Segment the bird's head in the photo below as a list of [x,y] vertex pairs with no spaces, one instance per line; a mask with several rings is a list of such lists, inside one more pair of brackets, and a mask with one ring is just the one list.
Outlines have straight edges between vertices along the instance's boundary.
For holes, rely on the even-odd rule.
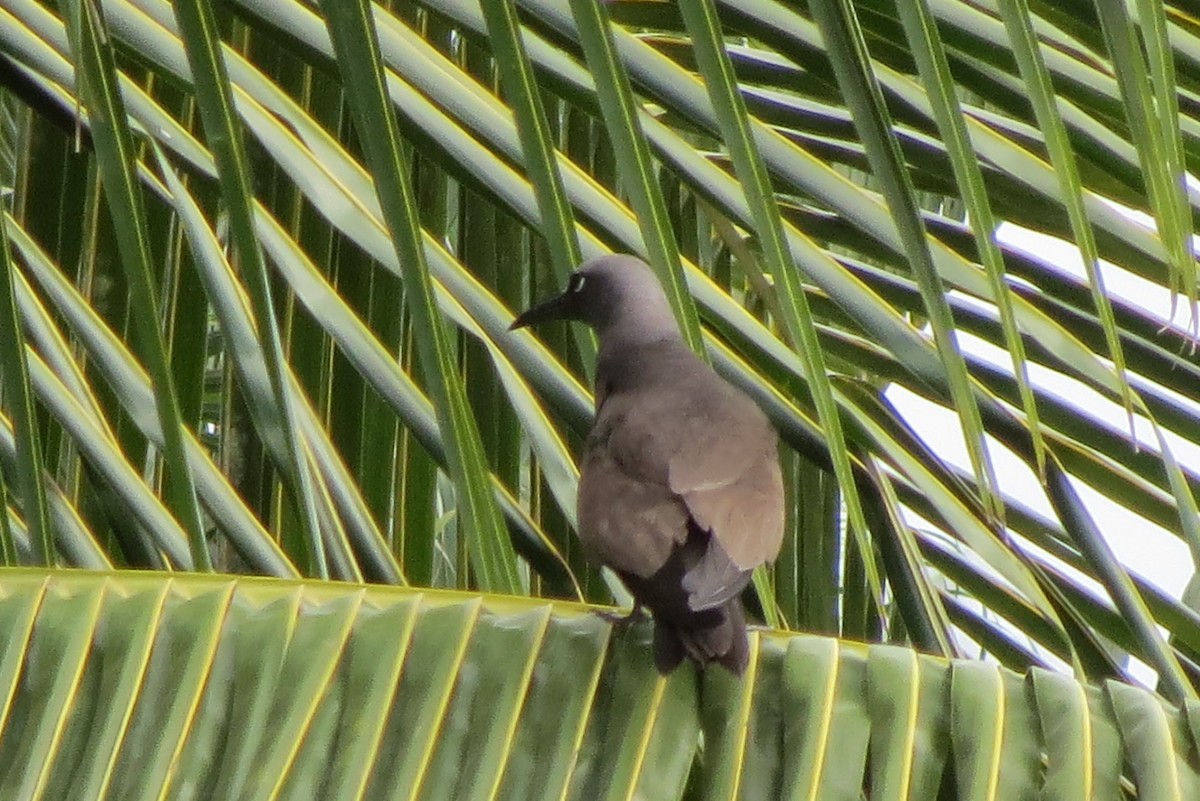
[[647,264],[636,257],[628,255],[606,255],[585,262],[570,278],[565,291],[538,304],[518,316],[510,326],[510,330],[552,320],[572,320],[588,324],[603,338],[607,332],[619,328],[631,333],[637,332],[660,337],[664,332],[677,335],[678,328],[665,295],[657,278]]

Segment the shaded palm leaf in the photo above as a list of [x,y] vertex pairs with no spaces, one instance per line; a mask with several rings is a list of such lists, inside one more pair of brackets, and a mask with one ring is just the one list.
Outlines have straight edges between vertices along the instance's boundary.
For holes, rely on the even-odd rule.
[[[973,641],[1012,667],[1072,665],[1081,679],[1128,678],[1122,650],[1156,669],[1176,702],[1196,695],[1197,615],[1120,566],[1074,487],[1081,481],[1200,551],[1193,470],[1170,453],[1169,442],[1196,442],[1196,373],[1189,334],[1100,285],[1117,267],[1196,302],[1189,204],[1181,173],[1197,160],[1196,29],[1173,5],[1136,26],[1121,6],[1069,17],[1038,4],[999,13],[947,0],[919,4],[901,16],[890,3],[822,3],[818,20],[776,1],[705,4],[685,21],[670,4],[608,3],[615,26],[561,3],[527,0],[487,21],[474,5],[439,0],[372,14],[390,106],[356,94],[375,67],[359,63],[346,32],[336,51],[318,9],[293,0],[239,0],[220,6],[217,29],[189,26],[185,43],[169,5],[157,0],[106,1],[89,62],[78,56],[63,20],[93,3],[0,2],[0,48],[8,79],[29,105],[8,232],[15,303],[23,320],[58,563],[192,567],[198,539],[178,517],[183,476],[191,475],[210,530],[226,568],[507,590],[608,601],[610,588],[583,560],[570,532],[576,474],[569,455],[591,416],[584,381],[593,350],[585,334],[508,334],[511,310],[563,280],[567,260],[617,249],[643,254],[676,283],[672,294],[685,321],[693,303],[706,325],[698,337],[716,367],[763,403],[789,446],[789,535],[782,564],[754,581],[764,617],[780,624],[815,621],[832,633],[904,641],[950,657]],[[891,403],[899,389],[961,413],[972,469],[964,473],[927,448]],[[157,302],[128,301],[116,243],[138,238],[120,204],[143,203]],[[1021,225],[1080,245],[1088,263],[1079,272],[992,240],[998,223]],[[1008,496],[988,460],[1000,445],[1012,450],[1043,480],[1053,519]],[[93,123],[104,112],[117,140],[145,144],[125,153],[136,202],[106,186],[115,147]],[[39,559],[36,516],[14,514],[2,552],[18,563]],[[130,334],[150,314],[170,344],[169,381]],[[1094,405],[1125,406],[1130,425],[1149,426],[1146,442],[1096,417]],[[108,103],[77,89],[75,64],[108,80]],[[5,443],[6,487],[38,470]],[[490,36],[520,64],[494,81]],[[187,57],[208,47],[224,64],[193,72]],[[228,164],[243,159],[254,181],[230,190]],[[969,338],[1011,351],[998,362],[960,344]],[[536,83],[541,102],[506,105],[505,95]],[[179,424],[158,400],[169,385],[179,396]],[[264,250],[270,291],[255,269]],[[208,330],[224,344],[211,356]]]
[[[93,798],[105,792],[118,797],[301,798],[756,798],[937,797],[941,786],[963,798],[1057,797],[1086,799],[1189,798],[1200,788],[1190,719],[1142,690],[1114,682],[1097,689],[1040,669],[1021,677],[993,665],[920,656],[904,648],[846,644],[813,635],[753,634],[757,649],[744,683],[716,669],[698,676],[690,666],[664,680],[652,671],[645,626],[619,632],[577,606],[495,596],[249,579],[6,570],[0,580],[0,725],[0,788],[10,797]],[[54,671],[39,669],[48,658],[58,661]]]

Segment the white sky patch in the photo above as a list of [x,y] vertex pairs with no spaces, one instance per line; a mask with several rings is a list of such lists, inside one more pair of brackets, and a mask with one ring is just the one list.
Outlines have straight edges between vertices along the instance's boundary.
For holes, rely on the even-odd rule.
[[[1115,554],[1125,566],[1175,597],[1180,597],[1194,570],[1189,550],[1180,538],[1078,480],[1072,481]],[[928,446],[947,462],[970,472],[970,464],[957,414],[894,384],[885,394]],[[1107,292],[1143,309],[1180,333],[1187,334],[1192,321],[1186,298],[1176,298],[1173,307],[1171,294],[1167,288],[1104,262],[1100,268]],[[1030,382],[1068,401],[1083,413],[1127,435],[1129,423],[1124,408],[1074,378],[1040,365],[1029,364]],[[1001,491],[1051,519],[1056,517],[1033,470],[1008,449],[989,438],[988,445]],[[1079,251],[1072,243],[1005,223],[997,232],[998,240],[1080,278],[1087,277]],[[963,350],[1011,371],[1011,358],[1006,350],[959,331]],[[1200,472],[1200,445],[1166,430],[1165,438],[1179,464]],[[1136,438],[1155,454],[1159,444],[1147,420],[1138,418],[1135,423]],[[1135,661],[1132,673],[1153,687],[1154,671]],[[1178,401],[1200,411],[1197,401],[1171,393]],[[1144,215],[1130,215],[1145,226],[1149,219]],[[914,517],[913,525],[927,524]]]

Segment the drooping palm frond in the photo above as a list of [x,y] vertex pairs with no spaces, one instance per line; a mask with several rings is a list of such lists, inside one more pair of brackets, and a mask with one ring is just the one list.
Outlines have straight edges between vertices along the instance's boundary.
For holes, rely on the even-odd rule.
[[[3,554],[14,563],[43,562],[49,535],[56,564],[200,568],[211,548],[224,569],[514,591],[606,601],[610,590],[573,543],[574,447],[589,422],[590,338],[578,331],[508,334],[511,312],[559,284],[575,259],[613,250],[641,253],[659,270],[687,329],[720,370],[761,401],[784,435],[790,528],[781,561],[755,581],[762,613],[770,623],[868,639],[890,638],[949,656],[971,640],[1012,668],[1066,664],[1091,681],[1128,676],[1127,653],[1154,668],[1169,698],[1193,697],[1200,635],[1195,611],[1120,565],[1076,486],[1084,483],[1200,551],[1192,467],[1176,459],[1167,445],[1197,436],[1192,336],[1107,288],[1102,279],[1128,272],[1196,304],[1190,191],[1182,176],[1197,160],[1196,24],[1175,5],[1140,4],[1134,19],[1118,4],[815,3],[806,11],[778,2],[588,4],[423,2],[326,19],[320,7],[286,0],[238,0],[224,4],[2,0],[0,38],[6,84],[26,103],[6,230],[14,301],[28,347],[6,353],[6,376],[26,358],[35,413],[9,403],[0,449],[11,510]],[[955,411],[969,456],[965,472],[929,450],[892,403],[898,389]],[[1001,445],[1020,456],[1042,480],[1053,517],[1012,496],[990,463]],[[997,241],[999,225],[1022,226],[1078,245],[1081,271]],[[1097,403],[1123,409],[1146,442],[1097,416]],[[44,466],[29,460],[10,431],[36,430]],[[28,510],[33,475],[44,480],[48,525]],[[191,519],[191,491],[205,512],[206,543]],[[1007,350],[998,361],[967,340]],[[166,340],[163,364],[155,355],[154,330]],[[364,45],[373,26],[380,60]]]

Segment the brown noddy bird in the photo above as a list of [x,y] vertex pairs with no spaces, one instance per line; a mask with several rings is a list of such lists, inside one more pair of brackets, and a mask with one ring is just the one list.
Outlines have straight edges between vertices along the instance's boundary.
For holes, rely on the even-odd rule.
[[578,495],[578,532],[586,552],[595,561],[616,571],[636,599],[631,618],[645,606],[655,618],[654,649],[657,669],[670,673],[687,656],[702,666],[714,661],[740,677],[749,659],[746,626],[740,598],[754,568],[778,555],[784,528],[783,490],[776,434],[763,412],[750,398],[721,378],[686,345],[657,277],[641,259],[626,255],[608,255],[585,262],[571,277],[566,291],[526,311],[513,321],[512,330],[545,320],[564,319],[585,322],[597,332],[599,345],[595,392],[596,417],[584,447]]

